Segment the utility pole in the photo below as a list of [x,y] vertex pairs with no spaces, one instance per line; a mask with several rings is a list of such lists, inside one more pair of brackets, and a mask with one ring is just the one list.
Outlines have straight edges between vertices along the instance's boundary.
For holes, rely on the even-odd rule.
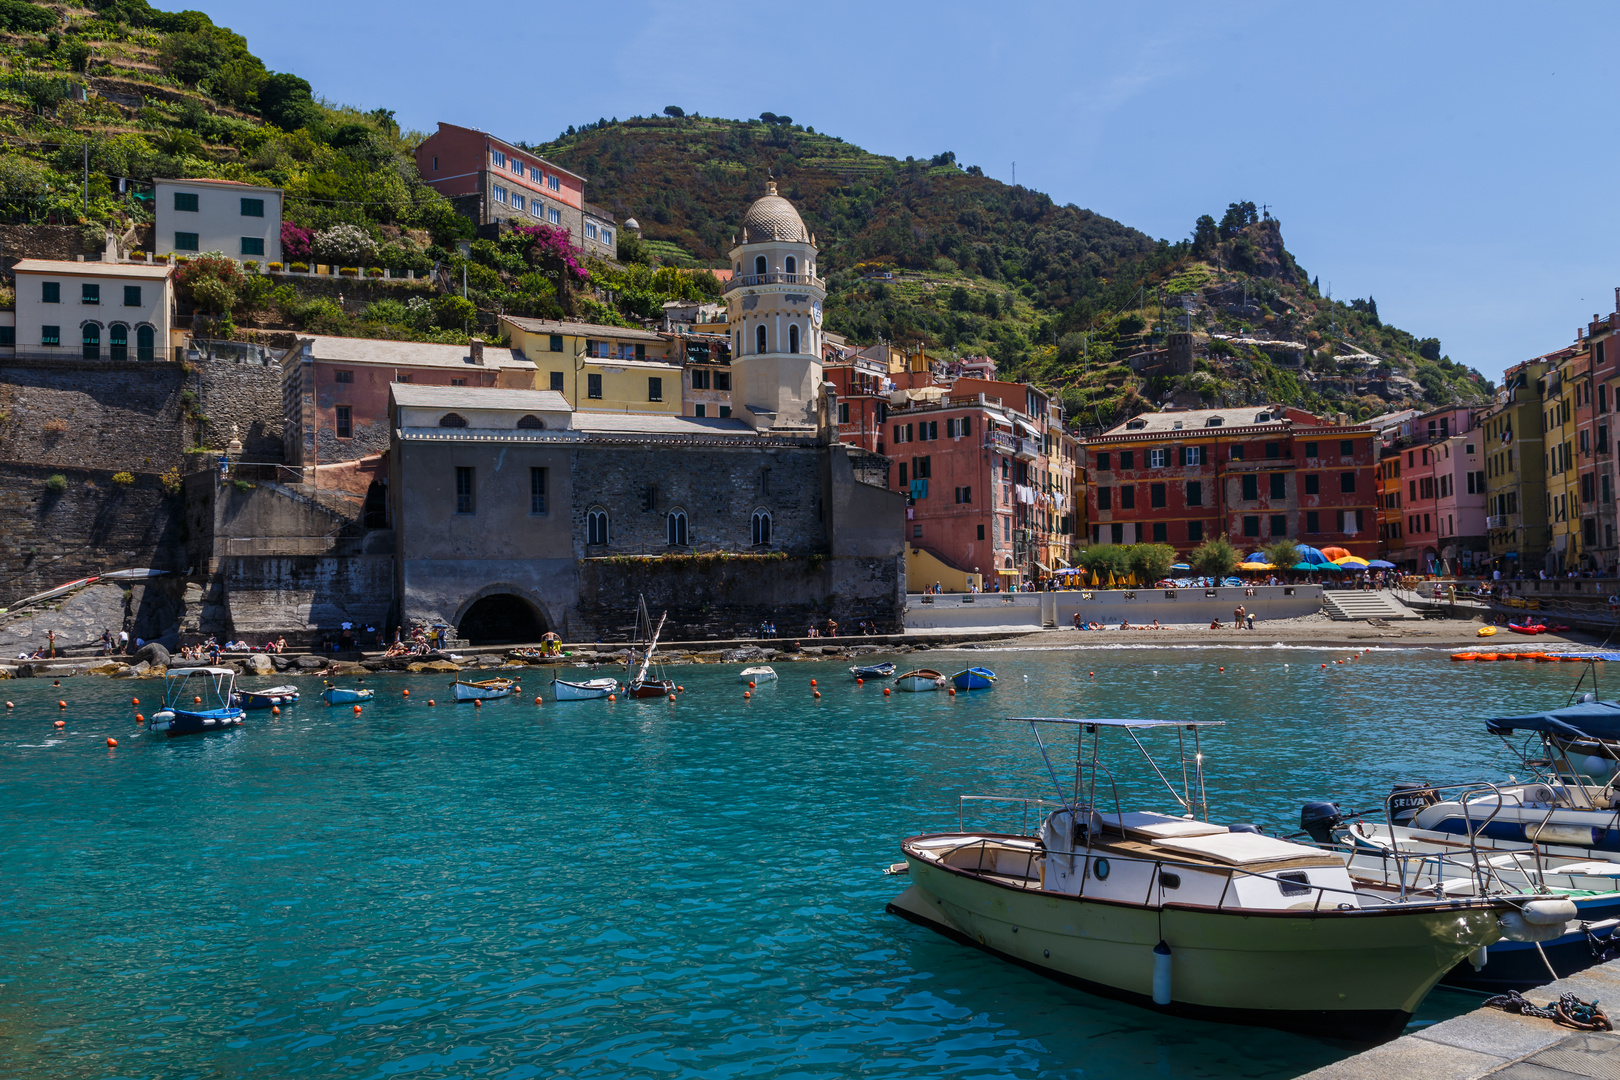
[[86,216],[88,213],[88,141],[85,141],[83,149],[84,158],[83,187],[83,193],[84,209]]

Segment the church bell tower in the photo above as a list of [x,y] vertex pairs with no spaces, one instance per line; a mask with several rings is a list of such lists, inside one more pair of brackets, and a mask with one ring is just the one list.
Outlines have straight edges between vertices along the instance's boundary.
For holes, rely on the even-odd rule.
[[765,195],[750,206],[741,225],[741,243],[730,251],[733,276],[727,287],[728,314],[732,337],[732,415],[760,431],[799,432],[816,429],[822,382],[822,309],[826,293],[824,282],[816,275],[816,244],[791,202],[777,194],[775,182],[769,182]]

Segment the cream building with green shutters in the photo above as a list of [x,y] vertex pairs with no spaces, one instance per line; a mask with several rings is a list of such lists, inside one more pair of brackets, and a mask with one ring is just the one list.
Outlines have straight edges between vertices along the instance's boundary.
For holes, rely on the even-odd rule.
[[158,179],[154,181],[155,253],[161,255],[218,252],[238,261],[252,261],[261,264],[282,261],[280,238],[282,219],[282,189],[254,186],[232,181],[209,179]]

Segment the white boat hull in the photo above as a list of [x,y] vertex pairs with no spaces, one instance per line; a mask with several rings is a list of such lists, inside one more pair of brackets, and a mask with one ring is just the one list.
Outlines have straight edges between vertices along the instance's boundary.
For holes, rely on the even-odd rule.
[[937,678],[917,675],[905,675],[896,680],[896,685],[900,690],[910,692],[925,692],[942,690],[946,688],[947,680],[942,677]]
[[[893,913],[1090,991],[1177,1013],[1234,1023],[1258,1024],[1345,1038],[1379,1040],[1396,1036],[1427,993],[1449,969],[1475,949],[1498,939],[1497,914],[1488,906],[1375,907],[1357,911],[1217,910],[1213,907],[1147,906],[1002,885],[916,858],[906,852],[913,885],[888,905]],[[1155,949],[1162,940],[1169,948],[1167,1001],[1155,1006]]]
[[778,680],[778,675],[771,667],[755,667],[744,669],[739,675],[739,681],[744,684],[752,682],[757,683]]
[[457,701],[494,700],[510,696],[513,692],[513,686],[509,684],[502,686],[481,686],[458,682],[454,683],[454,694]]
[[553,684],[556,697],[558,701],[575,700],[588,700],[605,698],[618,692],[620,684],[614,679],[598,679],[579,682],[572,682],[556,679]]

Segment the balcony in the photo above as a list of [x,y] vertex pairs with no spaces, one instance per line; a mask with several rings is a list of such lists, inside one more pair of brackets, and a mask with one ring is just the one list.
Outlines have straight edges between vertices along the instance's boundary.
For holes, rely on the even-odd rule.
[[990,431],[987,435],[985,444],[987,448],[1012,455],[1020,460],[1031,461],[1037,460],[1040,455],[1040,443],[1033,439],[1019,437],[1006,432]]
[[1510,527],[1509,522],[1509,516],[1505,515],[1493,515],[1486,518],[1486,526],[1488,530],[1495,529],[1506,529]]
[[778,284],[789,285],[810,285],[825,291],[825,281],[812,275],[802,274],[769,273],[761,275],[737,275],[724,285],[724,293],[739,288]]

